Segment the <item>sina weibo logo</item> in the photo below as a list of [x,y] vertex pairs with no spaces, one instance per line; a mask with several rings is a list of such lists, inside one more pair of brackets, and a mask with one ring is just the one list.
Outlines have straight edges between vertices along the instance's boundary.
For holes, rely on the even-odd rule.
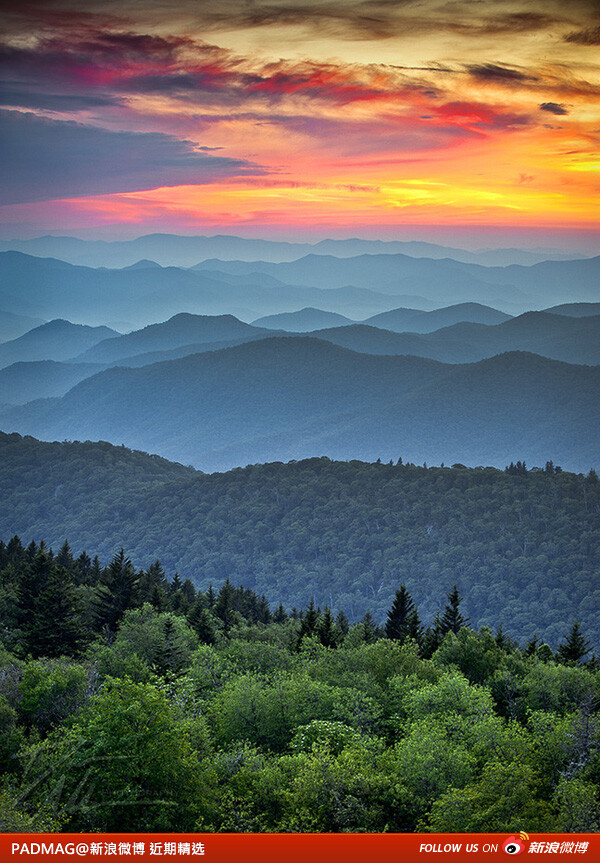
[[518,855],[525,851],[525,847],[524,841],[530,838],[526,833],[521,833],[518,838],[514,836],[508,837],[503,844],[502,848],[505,853],[511,855]]

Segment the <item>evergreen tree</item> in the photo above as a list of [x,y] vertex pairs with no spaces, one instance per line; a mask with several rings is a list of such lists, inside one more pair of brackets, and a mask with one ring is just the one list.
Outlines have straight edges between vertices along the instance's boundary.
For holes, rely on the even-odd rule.
[[29,633],[28,646],[33,656],[57,657],[63,655],[76,655],[85,640],[86,633],[81,621],[81,608],[71,576],[64,567],[54,566],[48,580],[46,586],[37,599]]
[[426,630],[422,640],[422,655],[427,659],[431,658],[442,642],[445,634],[442,631],[442,626],[439,612],[437,612],[432,623]]
[[320,609],[316,608],[314,602],[314,598],[311,597],[308,607],[302,618],[298,638],[298,648],[302,641],[305,636],[311,636],[316,633],[321,614]]
[[326,606],[317,627],[317,631],[320,642],[326,647],[337,647],[334,619],[329,606]]
[[42,542],[38,550],[36,545],[35,550],[30,546],[26,555],[24,555],[18,568],[18,577],[16,582],[18,601],[20,628],[27,646],[30,638],[35,619],[38,598],[48,584],[53,565],[53,559],[51,553],[46,550],[45,546]]
[[540,642],[536,632],[528,642],[524,650],[524,656],[531,656],[535,655]]
[[560,662],[569,663],[579,663],[584,656],[590,652],[591,648],[589,642],[584,637],[581,631],[579,622],[575,621],[564,643],[560,644],[557,651],[557,658]]
[[164,570],[159,560],[157,560],[147,568],[148,569],[140,573],[138,581],[138,597],[140,604],[148,601],[152,602],[152,596],[155,595],[155,589],[159,587],[166,600],[169,591],[169,587]]
[[96,598],[94,602],[94,613],[98,627],[109,634],[114,634],[118,624],[125,611],[136,606],[138,597],[137,593],[138,579],[131,561],[125,557],[124,549],[120,550],[114,557],[104,574],[96,593]]
[[470,618],[466,618],[460,613],[459,608],[461,602],[461,598],[456,585],[453,588],[447,596],[448,603],[445,607],[440,622],[440,630],[443,635],[449,632],[458,633],[460,629],[468,624]]
[[273,622],[278,623],[284,623],[288,620],[288,616],[282,603],[280,603],[273,615]]
[[57,566],[63,567],[70,572],[73,567],[73,556],[68,542],[65,540],[55,559],[55,562]]
[[424,634],[423,629],[416,608],[411,614],[408,621],[408,637],[416,642],[417,644],[422,645]]
[[172,617],[166,615],[163,624],[163,646],[154,660],[154,666],[158,672],[163,676],[171,677],[177,674],[181,669],[184,663],[183,651],[180,644],[177,643],[177,632]]
[[165,592],[161,585],[156,582],[153,586],[150,598],[150,602],[156,611],[160,613],[165,611],[168,606],[168,600]]
[[347,616],[342,609],[338,614],[336,618],[336,626],[340,632],[341,638],[345,637],[348,634],[350,626]]
[[361,623],[363,630],[363,636],[365,643],[373,643],[377,641],[381,635],[381,631],[369,610],[367,611],[363,617]]
[[234,609],[235,589],[231,584],[228,577],[220,590],[214,605],[214,613],[223,623],[223,629],[226,636],[236,621],[236,617]]
[[388,613],[385,628],[386,637],[403,643],[409,637],[413,637],[417,638],[420,628],[420,623],[414,603],[404,583],[399,590],[396,590],[394,601]]
[[78,584],[90,584],[91,582],[92,561],[84,550],[75,562],[74,569],[74,576]]

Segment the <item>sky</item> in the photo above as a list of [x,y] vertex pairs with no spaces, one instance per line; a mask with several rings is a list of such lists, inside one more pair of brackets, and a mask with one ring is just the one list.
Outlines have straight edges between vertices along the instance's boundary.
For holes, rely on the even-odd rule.
[[5,0],[0,48],[0,237],[21,238],[50,233],[113,239],[155,232],[217,234],[317,240],[327,236],[444,240],[474,248],[507,244],[571,248],[599,254],[600,80],[600,0],[303,0],[85,0]]

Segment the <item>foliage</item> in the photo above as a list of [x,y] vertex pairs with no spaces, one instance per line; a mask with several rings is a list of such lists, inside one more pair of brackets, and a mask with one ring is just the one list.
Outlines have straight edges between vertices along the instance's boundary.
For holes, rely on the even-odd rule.
[[[443,613],[443,598],[455,582],[462,601],[459,613],[475,627],[503,625],[506,634],[523,642],[535,633],[555,650],[576,619],[596,653],[600,644],[598,569],[600,565],[600,486],[596,476],[525,468],[516,473],[489,468],[418,467],[414,465],[332,461],[327,458],[257,465],[209,475],[144,454],[102,443],[41,443],[31,438],[0,434],[0,484],[3,490],[0,533],[6,544],[0,551],[0,609],[9,616],[16,600],[14,582],[4,574],[10,536],[43,537],[56,549],[67,539],[78,551],[94,549],[105,563],[122,544],[136,567],[148,571],[159,557],[166,571],[192,581],[196,589],[220,591],[227,579],[254,593],[257,619],[265,612],[262,595],[274,606],[306,608],[312,596],[316,608],[329,607],[334,617],[342,610],[354,625],[369,611],[375,623],[383,623],[397,591],[404,584],[425,626]],[[77,574],[65,563],[76,584],[89,583],[91,566],[76,558]],[[137,589],[148,588],[143,600],[152,601],[151,586],[141,577]],[[157,583],[154,601],[167,594],[166,582]],[[210,620],[204,620],[205,642],[210,643]],[[11,624],[12,638],[23,620]],[[231,624],[217,615],[225,630]],[[245,613],[238,603],[232,610]]]

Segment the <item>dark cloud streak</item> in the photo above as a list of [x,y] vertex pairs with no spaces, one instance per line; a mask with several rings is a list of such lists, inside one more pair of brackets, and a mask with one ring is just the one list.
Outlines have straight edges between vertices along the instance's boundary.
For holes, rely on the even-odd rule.
[[596,46],[600,45],[600,25],[595,27],[573,32],[564,37],[564,41],[570,43],[574,43],[579,45]]
[[519,84],[531,82],[537,82],[537,78],[510,67],[497,65],[492,63],[478,65],[469,65],[466,67],[471,76],[479,80],[505,84]]
[[558,103],[550,102],[546,102],[539,105],[539,108],[544,111],[551,113],[555,115],[566,115],[569,113],[567,109],[564,105]]
[[258,165],[248,161],[211,155],[191,142],[160,133],[111,132],[75,123],[50,120],[15,111],[0,111],[0,132],[3,141],[4,157],[0,165],[0,205],[142,190],[174,185],[205,184],[234,177],[262,175],[266,171]]

